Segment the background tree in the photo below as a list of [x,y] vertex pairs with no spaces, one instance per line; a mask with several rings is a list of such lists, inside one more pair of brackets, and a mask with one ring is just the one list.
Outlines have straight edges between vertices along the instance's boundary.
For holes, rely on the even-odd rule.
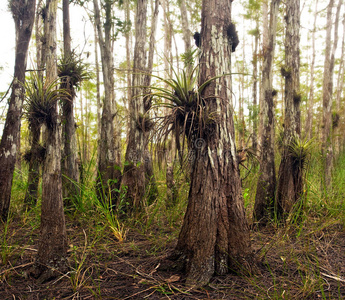
[[131,209],[136,210],[143,206],[142,202],[145,192],[145,166],[144,162],[145,142],[145,131],[147,131],[147,116],[144,107],[144,90],[143,86],[145,77],[146,65],[146,36],[147,0],[138,0],[136,8],[135,35],[135,43],[134,52],[132,90],[131,97],[129,104],[129,130],[126,154],[125,158],[127,165],[125,165],[122,184],[127,186],[127,198]]
[[0,216],[3,221],[7,220],[10,205],[12,182],[16,159],[18,152],[17,145],[20,138],[20,131],[21,119],[24,97],[24,86],[26,66],[28,49],[34,23],[36,0],[29,0],[24,2],[19,0],[11,0],[10,3],[11,12],[14,19],[16,31],[16,42],[15,57],[14,78],[12,84],[12,91],[4,129],[3,132],[0,145],[0,163],[1,167],[0,176],[0,184],[2,191],[0,195]]
[[273,99],[275,91],[272,86],[273,76],[273,63],[275,51],[275,46],[277,26],[277,22],[279,11],[280,0],[272,0],[270,8],[270,21],[267,47],[264,50],[264,57],[262,73],[262,92],[263,94],[260,109],[260,127],[262,128],[260,160],[259,178],[258,178],[254,210],[254,220],[258,222],[261,225],[265,225],[273,212],[275,196],[276,183],[275,158],[274,142],[275,144],[274,125],[275,120],[274,113],[274,106]]
[[282,147],[282,156],[278,176],[277,199],[277,213],[281,218],[291,211],[294,204],[298,202],[301,198],[303,190],[303,166],[302,157],[299,157],[297,153],[293,151],[295,141],[300,138],[301,125],[300,122],[300,103],[302,98],[300,88],[300,52],[299,48],[300,38],[300,0],[294,0],[286,3],[286,12],[285,19],[286,23],[285,46],[285,64],[281,69],[282,74],[285,78],[285,95],[284,100],[285,106],[284,127],[284,133]]
[[94,8],[95,25],[96,25],[101,53],[102,68],[104,88],[103,109],[101,119],[101,129],[100,127],[101,136],[99,141],[98,154],[98,167],[97,188],[98,196],[105,201],[114,201],[117,197],[117,192],[120,186],[121,178],[121,174],[118,157],[118,152],[121,150],[116,147],[118,143],[114,140],[120,137],[115,136],[114,125],[114,119],[116,116],[113,103],[115,102],[114,95],[113,59],[112,34],[113,22],[112,5],[112,1],[108,0],[105,0],[103,4],[105,16],[104,27],[104,32],[103,34],[102,24],[98,0],[93,0]]

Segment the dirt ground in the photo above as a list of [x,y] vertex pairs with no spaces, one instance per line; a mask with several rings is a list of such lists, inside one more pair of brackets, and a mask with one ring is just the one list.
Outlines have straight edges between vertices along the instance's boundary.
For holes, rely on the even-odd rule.
[[292,226],[284,229],[268,228],[260,232],[256,231],[252,232],[252,244],[261,274],[246,276],[231,273],[225,276],[215,276],[208,286],[200,288],[184,285],[184,274],[176,270],[175,262],[168,259],[176,242],[176,236],[168,230],[160,230],[143,233],[131,228],[124,243],[120,243],[103,233],[98,236],[90,231],[90,225],[71,221],[67,222],[70,247],[69,254],[70,271],[48,282],[41,283],[28,275],[35,259],[39,229],[28,226],[18,226],[15,220],[11,222],[2,240],[0,274],[0,299],[153,299],[298,299],[345,299],[345,232],[343,227],[337,220],[324,225],[319,219],[314,222],[310,219],[308,224],[297,228]]

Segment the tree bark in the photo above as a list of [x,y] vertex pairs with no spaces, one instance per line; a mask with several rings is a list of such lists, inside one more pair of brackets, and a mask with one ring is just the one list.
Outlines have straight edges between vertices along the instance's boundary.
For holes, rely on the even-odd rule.
[[[46,152],[42,176],[42,195],[41,216],[40,237],[35,267],[35,276],[40,276],[40,280],[43,281],[60,274],[66,270],[67,266],[66,256],[68,247],[63,204],[62,191],[61,166],[61,149],[60,122],[57,109],[57,102],[52,107],[50,113],[50,121],[46,123],[47,133],[45,137]],[[47,0],[46,5],[45,30],[46,52],[46,81],[50,83],[57,79],[56,36],[56,17],[58,0]]]
[[276,186],[275,157],[274,145],[275,141],[274,136],[274,115],[273,92],[272,82],[273,78],[273,62],[275,51],[275,44],[277,27],[277,23],[279,11],[280,0],[272,0],[270,12],[270,20],[268,40],[268,44],[266,48],[264,48],[264,58],[262,76],[262,93],[263,91],[262,101],[260,109],[260,120],[262,131],[261,141],[262,141],[260,156],[260,162],[259,177],[257,185],[256,195],[254,209],[254,219],[258,224],[260,226],[266,225],[273,212]]
[[[74,114],[74,103],[75,93],[73,85],[70,78],[62,78],[61,88],[66,89],[68,95],[64,96],[62,100],[63,127],[62,125],[63,138],[62,169],[63,194],[66,206],[70,206],[73,202],[80,194],[80,190],[78,186],[79,178],[79,173],[77,161],[77,147],[76,132]],[[73,59],[73,54],[71,48],[70,23],[69,4],[69,0],[63,0],[63,29],[64,51],[65,62]]]
[[311,139],[313,135],[312,124],[313,126],[313,118],[314,96],[314,78],[315,60],[316,56],[315,45],[316,23],[317,19],[317,14],[318,0],[316,0],[315,6],[314,17],[313,29],[312,36],[312,60],[310,68],[310,87],[308,103],[308,108],[306,120],[306,125],[305,132],[308,139]]
[[[207,283],[214,274],[224,274],[232,270],[250,270],[252,262],[249,229],[245,215],[241,190],[241,183],[236,153],[231,93],[231,77],[224,76],[210,83],[201,95],[205,102],[206,109],[215,120],[207,129],[200,133],[202,141],[198,136],[190,136],[191,151],[195,151],[195,159],[192,166],[191,182],[188,201],[188,206],[176,248],[176,255],[185,263],[187,274],[187,282],[200,285]],[[204,0],[202,7],[202,27],[201,31],[202,43],[202,55],[200,59],[200,72],[199,85],[216,75],[229,74],[231,70],[231,42],[227,35],[227,29],[231,22],[231,2],[226,0]]]
[[129,122],[130,126],[129,131],[127,148],[125,157],[127,164],[124,169],[122,185],[127,186],[127,197],[129,204],[129,210],[134,211],[140,211],[143,205],[143,200],[145,193],[145,167],[144,163],[145,141],[145,124],[147,120],[147,116],[144,109],[144,99],[143,94],[144,90],[143,86],[144,82],[146,67],[146,29],[147,7],[147,0],[138,0],[136,10],[135,37],[134,59],[133,64],[132,95],[129,105]]
[[277,198],[277,212],[278,218],[286,218],[293,207],[301,198],[303,190],[303,169],[298,161],[291,153],[289,149],[294,139],[300,136],[301,127],[300,114],[300,103],[301,99],[299,77],[300,61],[299,48],[300,36],[299,32],[300,28],[300,0],[294,0],[286,2],[286,13],[285,58],[285,64],[283,74],[285,78],[285,96],[284,100],[285,106],[284,131],[282,154],[278,177]]
[[0,144],[0,164],[1,168],[0,175],[0,184],[1,188],[0,199],[0,216],[3,221],[7,221],[10,204],[13,175],[18,151],[17,147],[20,136],[21,117],[24,97],[24,89],[23,84],[25,80],[25,73],[28,49],[34,24],[36,0],[21,1],[17,0],[13,0],[10,5],[16,28],[16,40],[14,77],[12,87],[12,91],[4,128]]
[[94,8],[95,20],[101,52],[102,67],[104,87],[104,93],[103,108],[101,120],[101,136],[98,149],[98,167],[97,188],[97,192],[99,199],[112,205],[116,204],[119,189],[121,180],[121,173],[119,165],[117,152],[121,150],[116,148],[117,146],[114,134],[114,121],[115,115],[113,107],[114,99],[113,57],[112,54],[112,42],[111,38],[112,26],[112,10],[110,1],[105,1],[105,11],[104,34],[102,28],[98,0],[93,0]]
[[334,25],[334,33],[333,46],[331,42],[332,21],[332,13],[334,2],[334,0],[330,0],[327,10],[326,44],[325,55],[323,85],[322,100],[323,98],[323,119],[322,142],[322,149],[321,149],[323,160],[323,166],[324,170],[323,175],[323,184],[322,188],[326,190],[330,189],[332,184],[333,153],[332,136],[332,105],[333,83],[334,60],[338,39],[338,32],[339,14],[342,3],[340,0],[337,8],[336,19]]

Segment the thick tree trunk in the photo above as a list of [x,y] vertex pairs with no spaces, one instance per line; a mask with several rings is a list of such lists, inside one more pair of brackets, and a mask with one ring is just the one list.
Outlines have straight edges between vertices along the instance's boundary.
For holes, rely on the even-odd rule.
[[260,159],[260,164],[259,177],[257,185],[256,195],[254,209],[254,220],[261,226],[266,224],[273,212],[276,186],[275,157],[274,146],[275,141],[274,136],[274,115],[273,92],[272,82],[273,78],[273,62],[275,50],[275,46],[277,23],[279,11],[280,0],[274,0],[271,2],[270,17],[270,23],[268,41],[268,46],[264,51],[264,58],[262,76],[262,90],[263,94],[260,112],[261,119],[260,120],[262,130],[261,142],[262,140]]
[[129,105],[129,122],[130,126],[129,131],[127,149],[125,158],[127,163],[124,168],[122,184],[127,186],[127,197],[129,204],[129,210],[138,211],[143,205],[143,200],[145,193],[145,166],[144,162],[145,142],[145,136],[147,116],[144,109],[143,85],[144,83],[146,64],[146,29],[147,7],[147,0],[137,0],[135,31],[135,43],[133,69],[134,69],[132,85],[132,96]]
[[[63,138],[62,168],[63,195],[65,199],[65,203],[68,207],[73,203],[73,199],[77,198],[80,194],[80,190],[78,186],[79,177],[79,173],[77,161],[77,145],[74,112],[74,101],[75,93],[74,88],[69,78],[63,78],[61,87],[67,90],[69,95],[64,97],[62,106],[63,120],[62,134]],[[72,59],[70,28],[69,3],[69,0],[63,0],[63,28],[64,50],[64,56],[66,61]]]
[[[214,274],[224,274],[232,270],[251,270],[251,249],[248,226],[245,214],[241,192],[241,183],[236,153],[233,116],[232,117],[231,80],[230,76],[224,76],[208,85],[202,94],[207,110],[212,116],[214,122],[201,133],[202,140],[191,137],[190,144],[196,156],[192,168],[191,181],[188,205],[175,253],[186,263],[187,283],[206,284]],[[221,74],[229,74],[231,70],[231,42],[227,34],[227,29],[231,22],[231,2],[226,0],[204,0],[202,8],[202,56],[200,60],[200,72],[199,85],[214,76]]]
[[29,0],[24,3],[22,1],[14,0],[11,3],[11,9],[14,20],[16,24],[16,48],[14,73],[14,77],[10,101],[0,145],[0,185],[1,189],[0,198],[0,217],[3,221],[7,221],[10,204],[13,175],[18,151],[17,147],[20,136],[21,117],[24,97],[24,91],[23,84],[25,80],[26,61],[29,44],[34,23],[36,0]]
[[[66,260],[67,252],[67,238],[64,213],[62,193],[61,164],[61,149],[60,122],[57,110],[57,102],[52,107],[50,113],[50,120],[46,125],[47,129],[46,140],[46,152],[42,176],[42,194],[41,217],[40,237],[36,262],[36,276],[40,276],[40,280],[45,280],[58,275],[65,271],[67,264]],[[46,53],[46,66],[48,71],[46,73],[46,82],[52,82],[57,79],[56,38],[56,17],[58,0],[47,0],[46,10],[45,27]]]
[[301,99],[299,77],[300,60],[299,51],[299,47],[300,37],[299,33],[300,27],[300,0],[294,0],[286,2],[286,15],[285,58],[285,65],[282,73],[285,77],[285,107],[284,130],[284,134],[281,160],[278,177],[277,198],[277,216],[285,218],[292,208],[301,198],[303,190],[303,169],[300,164],[298,159],[291,154],[289,147],[295,138],[300,136],[300,103]]
[[93,0],[94,6],[95,20],[101,52],[102,68],[103,73],[104,91],[103,110],[101,120],[101,135],[98,150],[98,167],[97,188],[97,192],[99,199],[112,205],[116,204],[119,189],[121,180],[121,172],[118,163],[118,157],[117,152],[121,149],[116,149],[116,146],[114,132],[114,119],[115,115],[113,110],[114,96],[113,59],[112,52],[111,35],[112,13],[111,2],[105,2],[105,12],[104,35],[102,30],[100,12],[98,2],[98,0]]

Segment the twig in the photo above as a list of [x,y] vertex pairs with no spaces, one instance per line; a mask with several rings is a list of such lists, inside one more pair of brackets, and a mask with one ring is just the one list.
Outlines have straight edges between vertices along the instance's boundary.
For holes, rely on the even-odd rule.
[[9,269],[7,269],[1,272],[0,275],[1,275],[7,272],[8,271],[20,268],[26,267],[34,264],[34,262],[30,262],[30,263],[25,264],[14,267],[12,267]]
[[320,272],[320,274],[326,277],[336,280],[336,281],[345,282],[345,279],[343,279],[339,277],[326,274],[327,273]]

